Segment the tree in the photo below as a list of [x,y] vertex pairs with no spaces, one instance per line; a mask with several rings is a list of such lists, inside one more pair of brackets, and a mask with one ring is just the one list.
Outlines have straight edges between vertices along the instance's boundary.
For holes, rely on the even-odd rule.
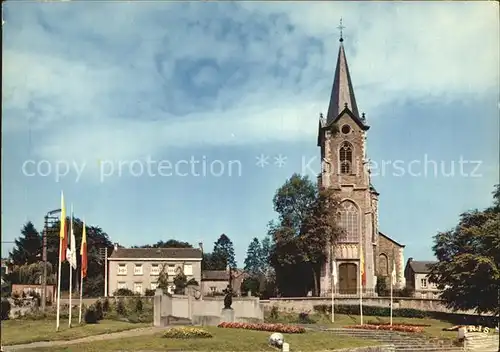
[[168,276],[167,269],[168,265],[166,264],[164,264],[158,276],[157,283],[157,288],[158,288],[162,289],[164,293],[167,293],[170,285],[168,281]]
[[[101,257],[100,250],[108,247],[108,257],[112,254],[114,247],[108,236],[100,227],[86,225],[87,237],[88,263],[88,267],[86,283],[84,286],[84,295],[98,296],[103,294],[104,280],[104,259]],[[12,276],[12,284],[21,283],[21,272],[36,275],[37,270],[34,266],[21,268],[21,265],[37,263],[41,261],[42,240],[40,235],[31,222],[27,222],[24,226],[20,236],[16,241],[16,246],[9,255],[13,262],[18,264],[17,274]],[[59,260],[59,234],[60,222],[56,222],[47,229],[47,260],[52,269],[48,271],[49,275],[47,279],[48,283],[54,282]],[[77,256],[77,262],[80,263],[81,259],[79,250],[81,243],[83,223],[80,219],[75,218],[73,225],[76,240]],[[64,291],[69,288],[69,263],[63,262],[61,270],[61,286]],[[72,280],[75,286],[80,280]],[[66,222],[70,222],[69,216]]]
[[499,186],[495,185],[493,206],[482,211],[474,210],[461,214],[458,225],[453,229],[445,232],[441,232],[435,235],[433,250],[439,262],[432,266],[429,276],[429,281],[436,284],[441,291],[441,296],[448,308],[456,310],[468,310],[473,309],[480,313],[493,313],[499,316],[500,284],[500,211],[499,207],[500,197]]
[[35,263],[41,260],[42,248],[42,237],[36,229],[31,221],[28,221],[23,227],[21,231],[21,236],[15,240],[15,245],[13,249],[9,254],[10,259],[14,265],[27,265]]
[[[270,222],[268,234],[274,242],[268,259],[275,270],[278,288],[286,295],[304,295],[311,287],[316,296],[319,292],[319,278],[321,267],[325,262],[329,243],[333,243],[343,230],[338,226],[338,210],[339,202],[334,196],[333,190],[318,190],[308,177],[295,174],[278,189],[273,199],[274,208],[278,215],[278,220]],[[300,275],[305,278],[296,284],[293,279]]]
[[212,270],[226,270],[227,265],[228,265],[234,268],[236,267],[236,263],[234,249],[232,241],[223,233],[219,238],[214,244],[213,250],[211,256],[211,262]]
[[212,254],[210,253],[203,253],[202,262],[202,271],[209,270],[215,270],[214,267],[212,259]]
[[260,264],[263,269],[264,274],[267,276],[269,275],[269,267],[270,269],[269,260],[272,246],[271,243],[271,239],[269,236],[265,236],[261,243],[261,251],[260,258],[261,264]]
[[173,282],[175,286],[174,293],[177,294],[183,294],[185,293],[185,289],[187,285],[187,278],[185,274],[181,271],[180,270],[174,278]]
[[259,275],[263,273],[262,268],[262,258],[261,260],[262,250],[261,245],[258,238],[254,238],[249,245],[247,251],[247,255],[244,262],[244,270],[250,274],[255,276]]
[[170,239],[165,242],[161,241],[159,241],[152,245],[134,246],[131,248],[193,248],[193,247],[190,243],[186,242],[179,241],[174,239]]

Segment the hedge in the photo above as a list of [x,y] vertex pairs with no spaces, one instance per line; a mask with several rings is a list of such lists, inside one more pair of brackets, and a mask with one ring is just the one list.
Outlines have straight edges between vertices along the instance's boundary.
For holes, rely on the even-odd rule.
[[[484,316],[442,312],[434,311],[426,311],[409,308],[395,308],[393,311],[393,317],[414,318],[427,318],[447,321],[457,325],[462,324],[466,325],[497,326],[498,322],[498,317],[492,316]],[[390,307],[371,306],[363,305],[363,314],[369,316],[390,317]],[[335,313],[349,315],[360,315],[360,305],[335,305]],[[320,304],[313,307],[316,312],[326,314],[331,314],[331,305],[324,304]]]

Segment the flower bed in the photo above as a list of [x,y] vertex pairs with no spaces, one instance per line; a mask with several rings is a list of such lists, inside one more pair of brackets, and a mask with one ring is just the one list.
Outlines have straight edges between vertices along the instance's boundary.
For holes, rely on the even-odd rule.
[[419,333],[423,332],[423,327],[419,326],[414,326],[398,324],[388,325],[379,325],[365,324],[363,325],[344,326],[346,327],[344,328],[354,329],[375,330],[396,331],[400,332]]
[[291,334],[294,333],[304,333],[305,329],[301,327],[282,324],[255,323],[249,323],[227,322],[223,322],[218,325],[218,327],[223,328],[231,328],[253,330],[272,332],[289,333]]
[[212,336],[210,333],[202,329],[189,327],[184,327],[180,328],[171,328],[164,332],[163,337],[168,338],[186,339],[195,338],[211,338]]

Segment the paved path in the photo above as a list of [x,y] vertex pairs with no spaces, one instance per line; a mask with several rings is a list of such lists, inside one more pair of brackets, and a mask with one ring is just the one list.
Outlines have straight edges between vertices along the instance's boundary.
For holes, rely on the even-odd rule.
[[18,351],[27,349],[47,347],[60,346],[70,345],[80,343],[86,343],[90,342],[114,339],[124,338],[147,335],[153,334],[161,331],[166,328],[150,327],[136,329],[128,330],[112,333],[97,335],[95,335],[77,339],[65,341],[52,341],[36,342],[27,344],[6,346],[2,346],[2,351],[8,352],[11,351]]

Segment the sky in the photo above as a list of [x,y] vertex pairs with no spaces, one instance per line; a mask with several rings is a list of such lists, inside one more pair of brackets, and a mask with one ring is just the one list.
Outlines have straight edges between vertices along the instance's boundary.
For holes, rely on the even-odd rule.
[[173,238],[194,244],[202,242],[208,251],[223,232],[234,242],[238,266],[242,266],[250,239],[265,237],[268,222],[276,217],[272,201],[275,192],[295,171],[315,179],[320,166],[317,139],[318,115],[327,111],[339,44],[338,20],[343,17],[345,48],[359,110],[365,112],[370,127],[366,149],[373,166],[372,181],[380,194],[379,213],[381,231],[405,246],[405,258],[432,260],[432,236],[456,225],[460,212],[490,206],[493,187],[499,180],[499,12],[495,2],[182,2],[8,2],[3,4],[2,205],[2,257],[7,255],[24,222],[31,221],[41,230],[45,213],[59,207],[61,190],[76,216],[102,228],[113,241],[125,246],[149,244]]

